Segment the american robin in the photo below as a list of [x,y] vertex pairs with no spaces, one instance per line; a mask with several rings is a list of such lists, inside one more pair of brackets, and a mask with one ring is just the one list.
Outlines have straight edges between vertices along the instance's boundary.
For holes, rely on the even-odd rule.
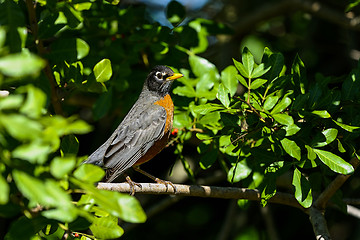
[[[174,80],[183,76],[181,73],[175,73],[169,68],[165,66],[156,66],[151,71],[147,77],[140,95],[138,99],[131,109],[109,139],[94,152],[88,158],[84,163],[88,163],[98,165],[106,169],[106,181],[111,182],[114,180],[126,170],[131,167],[149,177],[155,181],[166,185],[170,184],[176,192],[175,186],[171,182],[161,180],[147,173],[139,168],[140,165],[150,160],[156,155],[165,147],[170,136],[173,122],[173,102],[169,94],[172,84]],[[127,176],[125,177],[130,186],[132,195],[134,193],[134,184],[138,185]]]

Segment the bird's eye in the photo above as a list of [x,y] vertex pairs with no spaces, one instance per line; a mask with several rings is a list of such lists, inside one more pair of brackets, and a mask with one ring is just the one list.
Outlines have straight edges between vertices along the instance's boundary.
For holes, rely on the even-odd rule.
[[158,79],[162,79],[163,75],[159,72],[158,73],[157,71],[156,76]]

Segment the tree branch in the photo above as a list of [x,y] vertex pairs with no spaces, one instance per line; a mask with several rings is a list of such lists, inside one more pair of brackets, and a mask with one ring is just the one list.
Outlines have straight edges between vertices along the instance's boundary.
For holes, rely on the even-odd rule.
[[[236,199],[245,199],[253,201],[261,201],[261,194],[258,190],[254,189],[227,187],[204,186],[198,185],[190,185],[174,184],[177,189],[176,196],[208,197],[209,198]],[[174,194],[174,190],[169,186],[168,190],[164,184],[146,183],[140,183],[141,188],[135,186],[135,190],[137,194]],[[293,195],[285,193],[278,192],[268,201],[271,203],[276,203],[291,206],[306,211],[296,200]],[[99,182],[97,188],[102,189],[126,193],[130,193],[130,187],[128,183],[105,183]]]
[[317,240],[329,240],[331,239],[330,234],[328,230],[326,220],[324,216],[324,213],[318,209],[314,207],[311,207],[309,210],[309,217],[311,224],[312,222],[313,230],[314,232]]
[[[317,199],[314,204],[315,207],[320,210],[324,210],[325,209],[327,204],[330,199],[335,193],[345,182],[351,175],[344,175],[340,174],[332,181],[320,195]],[[353,166],[354,170],[359,166],[360,162],[357,158],[354,158],[350,160],[350,164]]]
[[[26,4],[28,11],[30,25],[31,31],[35,41],[35,44],[37,48],[39,55],[42,56],[47,53],[44,47],[43,42],[38,36],[38,25],[36,17],[35,4],[32,0],[26,0]],[[55,112],[58,115],[63,115],[62,106],[61,108],[60,100],[56,91],[55,79],[52,73],[52,70],[48,61],[46,59],[46,64],[44,69],[43,70],[50,83],[51,95],[51,102]]]

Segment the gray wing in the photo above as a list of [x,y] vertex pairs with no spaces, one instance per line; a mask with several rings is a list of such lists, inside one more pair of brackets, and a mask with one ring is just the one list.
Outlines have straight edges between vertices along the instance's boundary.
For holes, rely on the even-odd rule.
[[138,109],[131,109],[129,113],[108,140],[93,153],[89,157],[84,163],[88,163],[95,164],[110,170],[112,174],[107,181],[111,182],[122,173],[136,163],[136,161],[144,155],[155,142],[163,136],[166,122],[166,110],[161,106],[153,104],[141,111]]

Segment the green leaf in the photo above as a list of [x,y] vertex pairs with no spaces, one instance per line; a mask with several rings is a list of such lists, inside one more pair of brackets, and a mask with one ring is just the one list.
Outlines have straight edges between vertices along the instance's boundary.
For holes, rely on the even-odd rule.
[[[237,61],[234,58],[233,60],[234,64],[236,68],[237,68],[241,75],[247,78],[249,78],[249,75],[246,69],[242,63]],[[238,80],[240,81],[239,78]],[[243,85],[245,86],[244,83]],[[246,85],[247,87],[247,84]]]
[[39,141],[34,141],[29,144],[24,144],[17,147],[12,153],[13,157],[21,159],[26,160],[32,163],[44,164],[46,162],[48,155],[52,152],[52,148],[49,144],[45,144]]
[[63,137],[62,137],[60,146],[61,154],[64,155],[75,155],[78,153],[79,147],[79,142],[77,138],[74,134],[70,134]]
[[19,140],[26,140],[37,139],[42,132],[43,129],[41,124],[39,122],[31,120],[22,115],[14,114],[10,114],[6,115],[0,115],[0,125],[4,126],[8,133],[13,137]]
[[0,205],[5,204],[8,202],[9,198],[10,187],[9,186],[7,182],[4,177],[0,174]]
[[83,58],[88,55],[90,48],[88,44],[83,40],[79,38],[61,38],[51,44],[51,51],[49,55],[50,59],[57,63],[60,62],[66,61],[67,62],[74,62]]
[[222,122],[224,123],[224,126],[236,127],[240,127],[241,123],[241,121],[238,115],[228,113],[224,112],[221,112],[220,114]]
[[4,239],[7,240],[22,240],[35,239],[34,236],[42,229],[48,224],[48,220],[43,218],[44,217],[34,217],[30,219],[25,216],[22,216],[12,222],[7,233],[6,234]]
[[187,86],[179,86],[175,88],[174,87],[173,93],[178,95],[180,96],[184,96],[189,98],[193,98],[196,97],[196,92],[194,88],[190,86],[186,85]]
[[112,73],[111,61],[108,59],[104,59],[100,61],[94,66],[94,67],[93,71],[97,82],[105,82],[111,79]]
[[294,123],[294,121],[292,117],[286,114],[279,113],[277,114],[273,114],[272,117],[278,122],[283,125],[287,125],[287,126],[295,124]]
[[207,48],[208,46],[208,35],[207,28],[202,26],[202,23],[203,19],[199,18],[190,22],[188,25],[196,31],[198,40],[198,45],[195,47],[191,47],[190,51],[196,54],[204,52]]
[[228,67],[224,69],[221,73],[221,81],[224,85],[230,92],[230,97],[234,96],[237,90],[238,84],[237,77],[236,79],[237,72],[236,68],[233,66],[228,66]]
[[90,50],[90,48],[88,44],[83,40],[79,38],[77,38],[76,41],[76,49],[77,55],[76,55],[78,60],[82,59],[83,58],[88,55],[88,54]]
[[261,64],[257,66],[254,70],[252,74],[252,78],[257,78],[262,76],[266,73],[271,69],[271,66],[269,66],[265,68],[265,67],[264,63],[261,63]]
[[[217,150],[213,150],[208,152],[207,152],[202,156],[201,156],[199,164],[202,169],[207,169],[211,167],[215,162],[217,159]],[[200,139],[199,136],[201,135],[197,134],[196,136]]]
[[38,203],[44,206],[53,207],[51,206],[56,206],[68,209],[72,207],[70,196],[62,189],[60,187],[55,181],[49,180],[43,181],[27,174],[27,173],[17,170],[13,170],[12,174],[15,181],[16,185],[23,195],[33,202]]
[[340,140],[338,139],[337,138],[338,144],[338,148],[339,152],[343,153],[347,152],[346,151],[343,146]]
[[314,147],[322,147],[327,145],[335,140],[337,136],[338,132],[338,130],[334,128],[330,128],[321,132],[321,135],[316,135],[313,141],[314,143],[311,145]]
[[279,113],[285,110],[292,102],[292,100],[288,97],[285,96],[276,106],[272,109],[271,114]]
[[299,55],[296,55],[291,69],[291,73],[293,76],[293,83],[296,88],[295,90],[298,90],[301,94],[305,94],[305,90],[307,85],[307,81],[306,72],[305,66],[303,62],[300,58]]
[[206,59],[195,55],[190,55],[189,58],[189,63],[192,70],[196,77],[202,77],[202,76],[211,72],[217,72],[215,65],[210,62]]
[[336,124],[342,128],[343,129],[349,132],[352,132],[356,130],[360,129],[360,127],[356,126],[352,126],[342,123],[341,123],[337,121],[333,120],[335,124]]
[[276,193],[277,192],[276,187],[276,180],[275,175],[274,177],[273,174],[269,176],[265,176],[265,178],[263,182],[267,183],[266,184],[262,192],[261,193],[261,200],[260,202],[263,207],[267,205],[268,200],[273,197]]
[[295,197],[300,204],[305,208],[309,208],[312,204],[312,199],[313,201],[312,195],[312,191],[311,186],[307,179],[303,176],[302,175],[300,171],[296,168],[294,172],[292,184],[295,188]]
[[96,238],[103,239],[113,239],[118,238],[123,235],[124,231],[118,224],[118,222],[117,218],[115,218],[108,216],[110,217],[96,217],[92,223],[90,227],[90,229]]
[[343,100],[348,100],[352,101],[359,98],[360,84],[360,69],[356,69],[352,71],[343,83],[342,86],[342,91],[341,96]]
[[247,82],[241,75],[237,74],[236,77],[239,82],[244,86],[247,88],[248,88],[248,83]]
[[228,108],[230,104],[229,93],[228,89],[221,83],[219,86],[218,92],[217,92],[216,96],[225,107]]
[[305,144],[305,148],[307,149],[307,158],[312,161],[316,159],[316,155],[312,148],[310,146],[306,145]]
[[83,22],[83,19],[81,15],[81,12],[77,11],[69,4],[65,4],[64,9],[63,7],[63,12],[67,20],[68,26],[71,28],[76,28],[79,24]]
[[245,47],[242,52],[242,61],[244,68],[246,72],[249,77],[253,78],[252,75],[254,67],[254,58],[253,56],[247,47]]
[[299,131],[302,129],[295,124],[291,124],[293,125],[288,125],[284,127],[285,131],[286,131],[286,135],[284,136],[288,136],[286,137],[294,135]]
[[313,150],[322,162],[326,165],[333,171],[337,173],[348,175],[346,174],[352,174],[354,170],[354,169],[351,164],[350,164],[344,160],[340,157],[330,152],[322,150],[317,149],[313,149]]
[[265,47],[264,54],[264,58],[266,58],[262,61],[265,63],[265,68],[271,67],[267,73],[266,73],[264,78],[269,80],[271,81],[279,77],[281,72],[284,67],[284,56],[280,53],[271,53],[267,55],[266,53],[268,49],[266,48]]
[[41,116],[44,110],[44,109],[47,99],[46,95],[39,89],[31,85],[27,85],[29,86],[26,86],[27,91],[27,95],[25,103],[24,103],[20,109],[20,112],[25,114],[32,118],[37,118]]
[[105,176],[105,172],[104,171],[101,167],[91,164],[82,164],[80,167],[75,170],[74,175],[76,178],[84,182],[94,183],[99,181]]
[[136,223],[141,223],[146,221],[146,215],[136,198],[127,194],[116,192],[96,189],[91,183],[84,183],[83,181],[71,178],[71,182],[72,182],[80,187],[85,190],[85,192],[91,196],[95,202],[98,205],[103,209],[112,215],[120,218],[127,222]]
[[321,118],[329,118],[332,116],[325,110],[315,110],[311,112],[311,113],[320,117]]
[[251,82],[250,88],[253,89],[253,90],[258,88],[264,85],[267,81],[266,79],[256,79],[256,80]]
[[219,130],[223,127],[219,124],[220,116],[220,112],[216,111],[207,114],[201,117],[199,121],[199,124],[206,125],[207,128],[212,129],[217,129]]
[[222,110],[224,109],[223,106],[222,106],[218,104],[206,103],[208,104],[197,105],[199,106],[194,107],[194,112],[200,114],[205,115],[213,111]]
[[278,101],[279,100],[279,96],[268,96],[265,101],[264,104],[264,109],[268,111],[272,109]]
[[295,141],[290,140],[286,138],[285,138],[280,141],[282,146],[287,153],[292,157],[300,161],[301,159],[301,150],[299,146],[297,145]]
[[23,53],[17,53],[8,55],[0,58],[0,73],[1,73],[10,77],[18,77],[16,78],[24,77],[30,75],[38,75],[43,67],[45,66],[45,61],[36,55],[31,53],[21,52]]
[[192,126],[192,120],[188,113],[184,112],[180,112],[180,113],[174,115],[173,128],[188,128]]
[[19,108],[22,106],[24,98],[22,95],[11,95],[11,94],[6,97],[2,98],[0,98],[0,110],[15,109]]
[[55,178],[59,179],[63,178],[68,174],[75,168],[76,164],[76,158],[74,157],[56,157],[51,161],[50,168],[50,172]]
[[252,170],[252,169],[247,166],[246,162],[242,161],[235,164],[233,164],[228,173],[227,178],[228,182],[235,183],[240,181],[246,178],[251,174]]

